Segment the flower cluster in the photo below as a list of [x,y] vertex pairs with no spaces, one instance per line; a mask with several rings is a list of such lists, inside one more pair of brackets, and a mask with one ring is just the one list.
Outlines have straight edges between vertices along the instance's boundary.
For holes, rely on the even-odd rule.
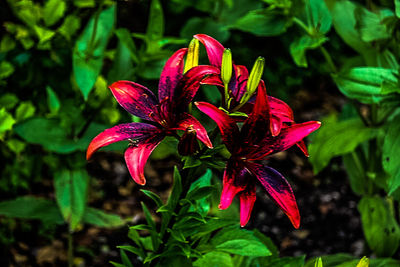
[[[132,178],[140,185],[145,185],[144,166],[150,154],[165,136],[174,136],[181,140],[178,147],[181,154],[191,154],[198,148],[196,138],[209,148],[213,147],[206,131],[199,121],[188,112],[188,108],[201,84],[215,85],[220,88],[223,100],[220,109],[207,102],[194,102],[198,109],[210,117],[218,125],[222,140],[231,155],[227,162],[223,177],[223,188],[219,208],[227,209],[236,195],[240,198],[240,223],[242,227],[248,223],[256,198],[256,185],[259,181],[268,194],[289,218],[295,228],[299,227],[300,217],[294,194],[288,182],[279,172],[263,164],[265,157],[297,145],[307,157],[308,153],[303,138],[320,127],[320,122],[312,121],[298,124],[294,122],[293,112],[287,104],[280,100],[267,95],[265,83],[261,79],[264,63],[262,58],[258,59],[250,73],[244,66],[233,64],[231,52],[210,36],[198,33],[187,49],[181,49],[174,53],[165,65],[161,75],[158,90],[158,99],[147,87],[128,81],[118,81],[111,85],[110,89],[118,102],[126,111],[148,122],[136,122],[117,125],[101,133],[92,140],[87,151],[87,159],[100,148],[118,141],[130,140],[129,146],[125,152],[125,159]],[[210,65],[198,65],[199,41],[205,46]],[[182,136],[177,135],[177,130],[185,131]]]

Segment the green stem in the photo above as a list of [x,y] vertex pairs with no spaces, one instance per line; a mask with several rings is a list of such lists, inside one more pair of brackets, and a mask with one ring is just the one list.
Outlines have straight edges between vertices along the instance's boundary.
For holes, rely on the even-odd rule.
[[296,17],[293,17],[293,22],[299,26],[308,34],[311,36],[314,34],[310,31],[310,30],[308,26],[302,21]]
[[328,64],[331,70],[334,74],[338,72],[337,69],[337,68],[332,59],[332,58],[327,50],[322,46],[319,47],[319,48]]
[[73,239],[73,235],[72,231],[68,230],[68,267],[72,267],[73,266],[74,254]]

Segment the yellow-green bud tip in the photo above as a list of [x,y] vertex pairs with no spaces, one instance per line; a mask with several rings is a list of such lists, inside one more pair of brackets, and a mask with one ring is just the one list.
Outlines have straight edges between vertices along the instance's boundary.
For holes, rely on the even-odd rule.
[[250,73],[249,78],[247,84],[247,92],[249,96],[253,95],[253,94],[256,90],[260,82],[261,78],[262,77],[264,68],[265,60],[263,57],[258,57]]
[[198,66],[199,58],[199,47],[200,47],[198,39],[193,38],[190,43],[188,47],[188,51],[187,53],[185,65],[184,69],[184,73],[185,73],[192,68],[196,66]]
[[231,79],[232,75],[232,54],[230,49],[228,48],[224,50],[222,58],[221,73],[221,78],[224,84],[224,85],[228,85]]

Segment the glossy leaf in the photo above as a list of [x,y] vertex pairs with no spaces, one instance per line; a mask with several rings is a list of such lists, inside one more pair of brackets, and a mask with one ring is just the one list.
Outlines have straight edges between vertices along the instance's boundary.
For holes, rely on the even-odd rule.
[[90,20],[76,43],[73,55],[73,68],[75,79],[83,95],[85,100],[87,99],[89,94],[93,87],[102,68],[105,48],[106,48],[108,41],[115,23],[115,4],[107,9],[103,10],[96,20],[96,14]]
[[306,3],[305,9],[306,9],[307,16],[310,21],[311,25],[310,26],[314,28],[314,30],[324,34],[327,33],[330,29],[332,22],[332,18],[330,13],[324,1],[316,0],[307,0]]
[[386,135],[384,140],[382,160],[382,164],[385,171],[390,174],[389,183],[388,181],[389,190],[389,194],[391,194],[400,187],[400,158],[398,153],[398,149],[400,146],[400,126],[399,119],[400,121],[400,116],[396,116],[389,124],[389,127]]
[[193,263],[193,266],[196,267],[212,266],[215,267],[234,267],[231,256],[227,253],[223,252],[213,251],[205,254],[200,258]]
[[361,217],[362,225],[365,237],[370,248],[379,256],[392,256],[399,246],[400,240],[400,228],[393,214],[386,201],[379,197],[370,197],[366,196],[361,199],[358,205],[359,212],[361,213]]
[[259,241],[253,240],[240,239],[236,239],[234,240],[229,240],[223,243],[216,246],[216,250],[238,255],[258,257],[267,256],[271,255],[270,251],[267,248],[264,244]]

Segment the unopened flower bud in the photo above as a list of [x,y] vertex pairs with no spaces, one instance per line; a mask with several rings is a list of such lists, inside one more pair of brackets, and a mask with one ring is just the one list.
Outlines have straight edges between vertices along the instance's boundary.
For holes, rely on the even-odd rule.
[[250,73],[249,78],[247,82],[247,93],[248,97],[251,97],[254,93],[256,91],[261,79],[263,73],[265,61],[266,60],[262,57],[258,57]]
[[184,73],[185,73],[192,68],[196,66],[198,66],[199,58],[199,40],[195,39],[192,39],[189,45],[184,69]]
[[197,139],[197,135],[196,130],[192,127],[188,127],[181,137],[179,142],[178,145],[178,151],[180,155],[185,156],[192,155],[199,151],[199,145]]
[[228,85],[231,79],[232,75],[232,55],[230,50],[229,48],[224,50],[222,58],[221,73],[221,78],[224,84],[224,85]]

